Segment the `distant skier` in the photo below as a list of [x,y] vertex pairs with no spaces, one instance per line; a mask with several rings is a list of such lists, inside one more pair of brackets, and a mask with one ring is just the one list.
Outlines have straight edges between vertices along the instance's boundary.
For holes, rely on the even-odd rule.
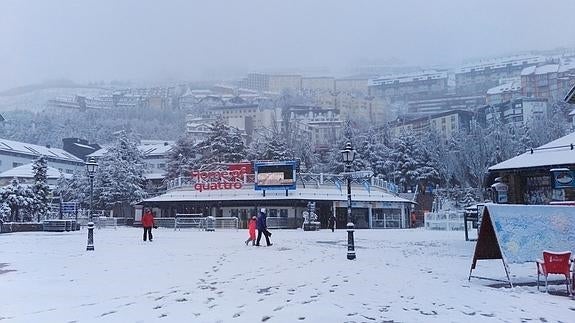
[[153,226],[155,229],[155,224],[153,215],[150,209],[148,208],[147,208],[144,213],[142,217],[142,225],[144,229],[143,240],[144,241],[146,241],[148,237],[150,242],[153,238],[152,234],[152,230]]
[[249,238],[245,241],[246,246],[247,245],[248,245],[251,240],[253,246],[254,244],[255,246],[256,238],[256,233],[257,219],[255,215],[248,221]]
[[271,246],[272,244],[269,238],[271,234],[267,229],[267,223],[266,209],[262,208],[258,218],[257,219],[257,226],[258,234],[256,244],[256,246],[260,246],[260,242],[262,234],[265,236],[267,246]]

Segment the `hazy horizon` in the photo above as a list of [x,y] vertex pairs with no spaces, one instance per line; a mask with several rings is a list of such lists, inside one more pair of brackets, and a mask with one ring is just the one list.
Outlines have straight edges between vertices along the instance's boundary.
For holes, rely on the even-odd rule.
[[463,61],[524,51],[575,47],[575,20],[571,16],[575,9],[575,1],[564,0],[549,2],[512,0],[503,2],[494,0],[472,1],[426,0],[398,1],[334,1],[304,0],[190,1],[177,0],[158,2],[129,0],[120,2],[111,0],[80,2],[59,0],[49,1],[27,1],[7,0],[0,3],[0,72],[0,90],[53,79],[68,79],[78,82],[89,82],[105,80],[131,80],[135,81],[216,79],[237,76],[250,71],[306,71],[336,75],[353,66],[394,62],[415,66],[456,65]]

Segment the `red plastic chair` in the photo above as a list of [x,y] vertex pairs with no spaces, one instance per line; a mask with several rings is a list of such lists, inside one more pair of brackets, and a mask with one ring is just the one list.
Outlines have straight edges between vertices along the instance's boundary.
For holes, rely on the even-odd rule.
[[543,260],[539,259],[537,261],[537,287],[539,291],[540,279],[540,275],[545,275],[545,288],[548,293],[548,278],[547,278],[549,274],[557,274],[565,276],[567,288],[569,295],[572,295],[571,284],[571,275],[570,271],[571,263],[571,252],[559,252],[543,251]]

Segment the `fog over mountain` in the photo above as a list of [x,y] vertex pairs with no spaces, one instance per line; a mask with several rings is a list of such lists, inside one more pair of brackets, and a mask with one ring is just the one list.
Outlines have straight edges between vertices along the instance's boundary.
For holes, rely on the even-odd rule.
[[345,73],[348,66],[397,62],[412,65],[457,65],[463,60],[532,50],[575,46],[575,0],[543,1],[532,0],[522,1],[476,0],[462,1],[440,0],[383,1],[303,0],[190,1],[178,0],[159,1],[113,0],[89,1],[42,0],[32,1],[5,0],[0,3],[0,90],[51,79],[65,78],[80,82],[107,80],[195,80],[233,77],[249,71],[307,71],[329,74]]

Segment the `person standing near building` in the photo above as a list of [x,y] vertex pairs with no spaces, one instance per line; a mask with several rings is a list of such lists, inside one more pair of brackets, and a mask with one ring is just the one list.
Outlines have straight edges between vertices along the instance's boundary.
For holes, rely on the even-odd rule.
[[334,215],[332,214],[331,213],[328,219],[328,228],[330,228],[333,233],[336,225],[336,219]]
[[152,233],[152,228],[156,226],[155,225],[153,214],[149,208],[147,208],[144,213],[142,217],[142,225],[144,229],[143,240],[144,241],[146,241],[148,237],[151,242],[153,238]]
[[254,244],[255,246],[256,239],[256,235],[257,219],[255,215],[248,221],[249,238],[245,241],[246,246],[251,240],[253,246]]
[[417,220],[417,216],[415,210],[413,210],[410,215],[410,220],[411,228],[415,228],[416,226]]
[[269,238],[271,234],[267,229],[267,223],[266,209],[262,208],[258,218],[257,219],[257,226],[258,234],[256,244],[256,246],[260,246],[260,242],[262,234],[265,236],[267,246],[271,246],[272,244]]

